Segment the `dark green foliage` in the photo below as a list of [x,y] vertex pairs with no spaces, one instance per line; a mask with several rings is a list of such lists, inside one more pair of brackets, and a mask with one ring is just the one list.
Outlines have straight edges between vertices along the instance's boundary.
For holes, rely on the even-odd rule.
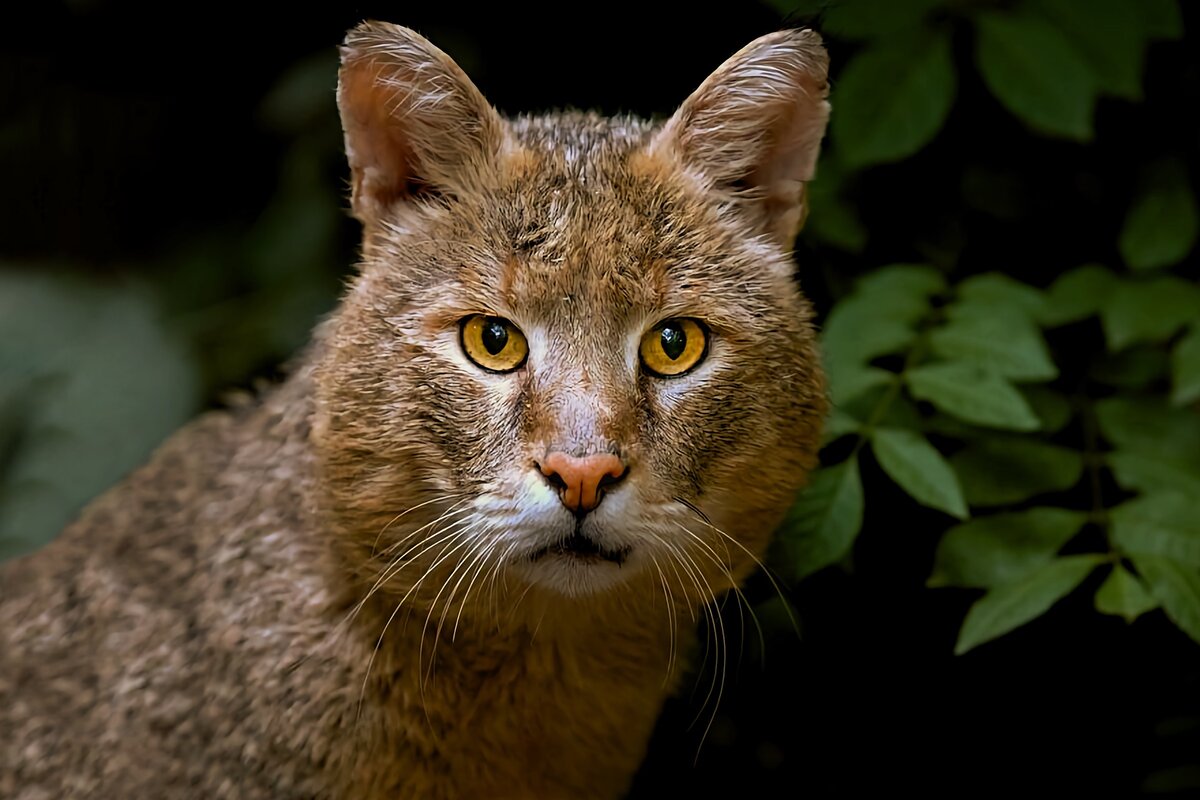
[[1012,581],[1003,583],[991,589],[971,607],[965,619],[955,649],[956,654],[961,654],[981,644],[1009,632],[1046,612],[1052,605],[1074,589],[1104,560],[1094,554],[1056,558],[1035,570]]
[[1187,179],[1186,165],[1175,158],[1152,165],[1147,171],[1138,194],[1135,198],[1120,234],[1118,242],[1122,257],[1132,270],[1150,270],[1172,265],[1183,259],[1192,249],[1196,240],[1198,223],[1195,197]]
[[[824,344],[836,410],[823,470],[792,512],[794,521],[831,508],[829,486],[858,472],[857,455],[867,442],[883,472],[917,503],[969,521],[944,530],[928,585],[986,588],[965,618],[955,650],[962,653],[1034,620],[1075,589],[1101,564],[1112,565],[1094,600],[1097,610],[1131,621],[1160,606],[1179,628],[1200,642],[1200,346],[1200,289],[1189,261],[1199,227],[1189,163],[1175,155],[1125,153],[1109,169],[1131,177],[1122,184],[1129,199],[1113,203],[1124,222],[1118,227],[1097,226],[1084,238],[1029,255],[1039,268],[996,266],[985,257],[989,241],[971,241],[972,257],[955,258],[951,231],[941,247],[927,247],[931,265],[878,266],[861,274],[851,290],[836,297],[824,328]],[[835,166],[813,204],[816,219],[826,202],[836,210],[837,230],[818,227],[810,237],[821,249],[872,253],[870,236],[846,235],[845,231],[871,231],[834,198],[863,197],[868,180],[882,193],[896,190],[868,167],[921,153],[972,173],[973,121],[952,111],[956,86],[977,76],[1001,105],[1036,137],[1057,137],[1084,143],[1106,135],[1096,119],[1108,96],[1143,103],[1143,72],[1153,40],[1183,35],[1174,2],[1037,0],[1009,3],[878,3],[846,0],[824,6],[827,34],[857,43],[834,84],[832,136],[824,159]],[[786,566],[801,577],[834,560],[847,563],[849,521],[840,525],[788,524],[784,553],[823,553]],[[854,483],[854,499],[872,509],[879,488]],[[955,129],[959,151],[937,151],[945,128]],[[979,207],[1006,216],[1015,210],[990,198]],[[1074,262],[1058,253],[1070,246],[1079,254]],[[906,511],[892,507],[881,514],[900,519]],[[1037,192],[1038,174],[1023,177]],[[991,195],[1002,184],[981,185]]]
[[861,528],[863,512],[863,492],[857,459],[852,457],[838,464],[824,469],[814,477],[805,495],[805,501],[795,506],[786,523],[788,530],[795,534],[787,541],[789,557],[797,573],[802,577],[836,562],[847,554]]
[[1121,616],[1128,622],[1134,621],[1138,616],[1151,610],[1157,606],[1157,602],[1149,593],[1142,581],[1123,566],[1117,564],[1095,595],[1095,608],[1102,613]]
[[1097,77],[1083,56],[1055,26],[1039,16],[1021,10],[1011,12],[983,13],[976,18],[978,41],[976,53],[978,67],[989,88],[1006,107],[1034,130],[1047,134],[1085,140],[1093,135],[1093,115],[1099,87]]
[[1086,522],[1086,515],[1079,512],[1049,507],[1037,507],[1022,511],[992,514],[951,528],[942,538],[937,551],[933,571],[927,582],[930,587],[955,586],[973,588],[999,587],[1019,580],[1051,560],[1064,544],[1077,534]]
[[[848,166],[855,167],[896,160],[910,155],[926,145],[943,125],[953,103],[956,84],[948,37],[927,35],[900,36],[886,46],[874,47],[857,60],[842,74],[846,100],[831,121],[831,134]],[[891,92],[879,93],[873,88],[885,83],[891,85]]]

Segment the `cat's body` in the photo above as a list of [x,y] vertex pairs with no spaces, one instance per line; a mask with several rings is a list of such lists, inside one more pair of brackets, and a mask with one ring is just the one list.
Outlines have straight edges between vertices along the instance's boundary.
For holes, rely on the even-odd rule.
[[[370,660],[390,607],[368,607],[347,627],[357,597],[347,590],[312,508],[314,458],[308,444],[307,377],[301,374],[259,406],[200,419],[166,445],[149,464],[103,498],[30,564],[19,562],[6,569],[0,654],[0,721],[6,753],[0,797],[372,798],[377,797],[582,797],[619,795],[639,759],[665,690],[668,638],[663,612],[626,627],[573,609],[568,617],[537,608],[541,630],[488,617],[462,619],[453,642],[445,629],[433,655],[436,617],[426,629],[424,612],[392,621],[385,646]],[[416,669],[423,638],[427,674]]]
[[286,383],[252,406],[209,415],[174,436],[144,468],[94,503],[54,544],[0,571],[0,795],[7,797],[616,797],[626,788],[690,642],[699,606],[746,576],[815,457],[824,398],[806,303],[795,286],[788,252],[825,119],[823,52],[809,32],[785,32],[757,41],[719,70],[665,126],[578,114],[502,122],[446,57],[406,30],[368,23],[347,39],[339,93],[364,240],[362,273]]

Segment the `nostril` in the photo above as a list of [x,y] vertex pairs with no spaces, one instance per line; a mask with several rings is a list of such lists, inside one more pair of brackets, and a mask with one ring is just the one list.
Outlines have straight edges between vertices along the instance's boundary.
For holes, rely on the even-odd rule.
[[601,478],[598,484],[598,489],[603,489],[618,483],[624,479],[629,472],[628,467],[622,466],[621,472],[614,474],[614,471],[606,472]]
[[568,488],[565,479],[556,471],[548,469],[535,462],[535,466],[542,474],[551,486],[561,491]]

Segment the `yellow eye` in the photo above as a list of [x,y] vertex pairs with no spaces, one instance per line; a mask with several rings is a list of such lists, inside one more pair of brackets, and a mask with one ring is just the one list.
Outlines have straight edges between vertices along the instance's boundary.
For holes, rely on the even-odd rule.
[[463,320],[461,331],[461,344],[465,353],[475,364],[488,371],[502,373],[518,369],[525,361],[528,354],[528,345],[524,336],[514,324],[502,318],[482,315],[474,315]]
[[639,349],[643,364],[651,373],[660,377],[672,377],[682,375],[700,363],[707,353],[708,339],[706,330],[696,320],[681,318],[667,320],[654,327],[643,337]]

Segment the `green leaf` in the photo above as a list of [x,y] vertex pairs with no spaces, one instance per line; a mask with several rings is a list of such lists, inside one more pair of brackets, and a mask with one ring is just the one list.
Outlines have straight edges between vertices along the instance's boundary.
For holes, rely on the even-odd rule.
[[864,500],[857,457],[852,457],[841,463],[821,469],[815,474],[809,487],[801,495],[790,511],[784,526],[785,545],[798,576],[802,578],[842,559],[850,550],[862,524]]
[[940,510],[960,519],[964,519],[969,515],[956,477],[950,466],[938,451],[920,434],[910,430],[878,428],[870,435],[874,452],[883,470],[913,498],[923,505]]
[[890,384],[897,380],[898,376],[893,372],[876,367],[856,365],[830,374],[830,393],[835,406],[841,405],[850,401],[871,389]]
[[1044,614],[1053,605],[1081,584],[1103,559],[1093,555],[1059,557],[1016,582],[994,588],[973,604],[964,621],[954,652],[960,655],[983,643],[992,640],[1021,626]]
[[1175,624],[1195,641],[1200,642],[1200,572],[1195,566],[1182,564],[1162,556],[1138,555],[1132,560],[1150,589],[1153,596],[1159,601],[1167,615]]
[[1126,218],[1118,240],[1119,249],[1126,263],[1134,270],[1149,270],[1170,266],[1182,260],[1194,247],[1200,226],[1195,199],[1187,178],[1187,166],[1174,158],[1157,164],[1150,168]]
[[874,164],[899,160],[915,153],[932,140],[944,124],[955,97],[957,80],[948,35],[932,36],[902,36],[863,51],[848,64],[835,88],[832,101],[839,110],[832,118],[830,135],[841,157],[848,167],[859,168]]
[[1105,455],[1116,481],[1123,489],[1142,492],[1173,491],[1200,497],[1200,460],[1195,460],[1191,463],[1173,460],[1162,455],[1123,450],[1116,450]]
[[1110,295],[1101,310],[1101,318],[1110,350],[1116,351],[1138,342],[1162,342],[1168,339],[1184,324],[1200,317],[1200,289],[1194,284],[1174,276],[1161,276],[1150,280],[1122,282]]
[[951,528],[943,537],[937,548],[933,571],[927,583],[931,588],[948,586],[986,588],[1014,582],[1052,560],[1059,549],[1078,533],[1086,522],[1086,515],[1065,509],[1045,507],[978,518]]
[[828,0],[821,23],[822,31],[835,39],[858,40],[888,37],[912,36],[930,12],[942,5],[943,0],[907,0],[901,3],[890,0]]
[[1096,416],[1101,432],[1107,440],[1120,448],[1178,462],[1195,464],[1200,457],[1200,415],[1170,406],[1161,397],[1127,397],[1117,396],[1098,401],[1095,405]]
[[873,358],[902,350],[910,344],[914,336],[913,325],[929,308],[929,300],[920,297],[856,291],[837,304],[831,312],[825,324],[822,339],[826,354],[829,358],[847,363],[865,363]]
[[1056,280],[1047,291],[1046,300],[1039,315],[1039,321],[1045,326],[1054,327],[1078,321],[1099,313],[1116,283],[1116,278],[1110,270],[1098,265],[1084,265],[1065,273]]
[[897,393],[889,386],[875,388],[858,395],[841,407],[843,411],[860,420],[872,420],[874,426],[920,430],[922,423],[922,417],[915,404],[902,393]]
[[1175,492],[1162,492],[1144,495],[1124,503],[1111,511],[1110,539],[1126,553],[1162,556],[1200,568],[1200,499]]
[[861,253],[866,244],[867,238],[866,228],[858,216],[855,206],[843,197],[831,194],[819,194],[816,189],[819,180],[812,184],[813,189],[809,194],[810,213],[803,229],[805,235],[847,252],[855,254]]
[[1079,140],[1092,138],[1092,117],[1098,89],[1096,76],[1075,48],[1049,23],[1037,17],[1022,14],[984,13],[977,18],[979,40],[976,52],[979,67],[985,82],[991,91],[1010,111],[1033,129],[1043,133]]
[[835,406],[826,420],[822,435],[822,447],[844,436],[856,433],[863,427],[863,422],[843,409]]
[[887,299],[900,317],[911,322],[918,320],[929,310],[930,298],[947,290],[944,276],[934,268],[924,264],[898,263],[879,268],[859,279],[854,286],[857,294]]
[[911,393],[915,398],[929,401],[941,410],[967,421],[990,427],[1026,431],[1038,429],[1039,422],[1019,391],[1003,378],[990,371],[966,362],[954,361],[925,365],[908,371],[907,378]]
[[1141,13],[1141,22],[1150,37],[1161,39],[1180,39],[1183,35],[1183,27],[1182,18],[1177,0],[1139,0],[1138,6]]
[[915,335],[911,324],[885,315],[874,315],[865,303],[852,296],[834,308],[826,323],[823,339],[824,348],[831,367],[852,364],[863,364],[874,358],[903,350],[910,345]]
[[1020,391],[1038,418],[1041,424],[1039,430],[1045,433],[1054,433],[1063,429],[1071,420],[1073,413],[1070,402],[1062,394],[1044,386],[1022,386]]
[[1094,600],[1096,609],[1101,613],[1122,617],[1128,622],[1133,622],[1136,618],[1158,606],[1157,602],[1149,593],[1139,579],[1134,576],[1119,563],[1113,570],[1097,592]]
[[1135,345],[1115,353],[1105,352],[1095,354],[1088,372],[1089,377],[1096,382],[1119,388],[1137,390],[1146,388],[1150,384],[1166,376],[1169,366],[1169,356],[1161,347],[1150,345]]
[[867,233],[855,206],[845,196],[847,177],[844,169],[832,154],[832,150],[826,150],[821,156],[815,180],[805,184],[805,198],[809,207],[809,212],[804,224],[803,233],[840,249],[853,253],[861,252],[866,243]]
[[1179,407],[1200,400],[1200,324],[1194,324],[1189,331],[1175,346],[1171,355],[1172,388],[1171,402]]
[[956,289],[961,304],[972,309],[983,307],[1004,310],[992,313],[999,315],[1014,311],[1024,314],[1032,319],[1036,319],[1043,311],[1046,304],[1046,297],[1042,291],[1000,273],[994,272],[973,276],[961,282]]
[[[910,345],[915,337],[914,325],[930,310],[931,298],[945,283],[940,274],[926,266],[902,264],[882,268],[859,281],[854,292],[837,304],[826,321],[821,341],[831,385],[856,385],[863,366],[873,358],[902,351]],[[842,392],[842,403],[851,396]]]
[[53,537],[86,502],[145,460],[152,449],[194,413],[198,404],[198,378],[188,352],[161,325],[154,300],[136,286],[106,286],[37,274],[0,271],[0,386],[13,393],[5,403],[6,410],[20,409],[22,434],[10,442],[0,462],[0,548],[11,554],[38,546]]
[[923,417],[918,428],[928,434],[933,434],[963,441],[967,441],[994,433],[991,429],[978,427],[947,414],[936,412],[931,415]]
[[948,360],[956,360],[975,364],[1003,377],[1021,381],[1046,381],[1057,377],[1058,372],[1040,332],[1033,323],[1020,316],[1004,312],[1005,306],[980,304],[957,308],[951,307],[951,320],[930,334],[931,349],[934,353]]
[[1140,99],[1144,56],[1149,34],[1141,22],[1138,5],[1127,0],[1089,0],[1085,4],[1074,0],[1039,0],[1030,7],[1048,18],[1062,35],[1068,39],[1084,59],[1106,93],[1132,100]]
[[1068,490],[1077,483],[1083,473],[1083,459],[1077,451],[1027,438],[1010,437],[975,440],[951,458],[951,462],[960,479],[967,501],[973,506],[991,506],[1015,504],[1044,493]]

